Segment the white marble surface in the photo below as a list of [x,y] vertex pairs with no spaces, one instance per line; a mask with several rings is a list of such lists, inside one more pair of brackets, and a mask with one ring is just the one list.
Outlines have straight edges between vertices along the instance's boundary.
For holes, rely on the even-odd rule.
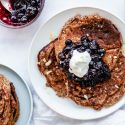
[[[63,117],[57,114],[50,109],[44,104],[40,101],[38,97],[35,93],[31,85],[31,84],[28,73],[27,67],[28,50],[34,35],[40,26],[41,25],[42,25],[54,15],[59,12],[68,8],[80,6],[92,6],[102,8],[107,10],[123,19],[125,19],[125,0],[46,0],[46,2],[43,11],[41,15],[37,21],[31,25],[25,28],[21,29],[9,29],[2,26],[0,26],[0,63],[4,64],[11,67],[12,68],[18,72],[27,82],[31,88],[34,99],[34,111],[33,116],[31,121],[31,125],[117,125],[121,125],[125,124],[124,118],[121,116],[124,116],[125,114],[124,110],[120,110],[107,118],[100,119],[95,121],[89,121],[85,122],[81,121],[73,120]],[[113,117],[117,118],[118,116],[118,119],[113,122],[114,121]]]

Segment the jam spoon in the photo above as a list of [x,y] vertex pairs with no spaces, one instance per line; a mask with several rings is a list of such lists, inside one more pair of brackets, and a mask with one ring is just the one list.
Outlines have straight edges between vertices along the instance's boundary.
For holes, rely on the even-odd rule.
[[11,5],[9,0],[1,0],[2,5],[10,12],[12,11]]

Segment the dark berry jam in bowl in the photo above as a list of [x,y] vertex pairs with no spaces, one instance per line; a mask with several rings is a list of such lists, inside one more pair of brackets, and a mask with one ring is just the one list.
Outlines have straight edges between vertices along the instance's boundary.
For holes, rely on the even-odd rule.
[[1,3],[0,1],[0,23],[4,26],[11,28],[21,28],[29,25],[35,21],[39,16],[43,8],[45,1],[46,0],[9,0],[10,2],[11,7],[12,11],[10,12],[4,8],[2,4]]
[[[97,40],[90,40],[87,36],[83,36],[79,42],[77,43],[73,43],[73,41],[69,39],[65,41],[65,46],[63,50],[59,55],[60,62],[60,66],[63,68],[67,75],[68,79],[76,81],[76,83],[80,83],[81,86],[87,87],[91,86],[95,86],[96,84],[103,83],[103,81],[110,79],[111,75],[110,69],[109,69],[108,65],[104,62],[102,58],[105,54],[105,50],[104,49],[99,47],[99,44],[95,41]],[[86,74],[81,77],[75,76],[77,75],[69,71],[70,67],[70,61],[73,55],[74,49],[76,52],[76,49],[79,53],[88,52],[91,58],[90,63],[89,61],[88,67],[89,67],[87,72],[86,73]],[[76,55],[76,60],[78,59]]]

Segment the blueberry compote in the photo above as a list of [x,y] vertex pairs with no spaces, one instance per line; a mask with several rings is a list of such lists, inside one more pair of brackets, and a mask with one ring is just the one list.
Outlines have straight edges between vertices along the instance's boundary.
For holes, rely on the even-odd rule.
[[[68,77],[68,79],[73,80],[80,84],[82,86],[88,87],[89,86],[94,86],[99,83],[101,83],[106,80],[110,78],[111,77],[111,73],[108,66],[106,64],[102,59],[105,53],[105,51],[104,49],[99,47],[98,43],[94,40],[90,40],[87,36],[82,36],[80,42],[76,43],[73,43],[72,40],[69,39],[65,41],[65,47],[61,53],[59,55],[60,62],[60,66],[65,70]],[[72,73],[69,72],[69,63],[72,56],[74,50],[76,50],[80,52],[82,52],[86,51],[90,54],[91,58],[91,62],[89,64],[89,68],[87,73],[81,78],[78,77]]]
[[42,5],[43,0],[10,0],[10,3],[12,11],[10,12],[8,12],[2,5],[0,1],[0,20],[5,23],[9,25],[18,26],[23,25],[31,21],[36,17],[39,12]]

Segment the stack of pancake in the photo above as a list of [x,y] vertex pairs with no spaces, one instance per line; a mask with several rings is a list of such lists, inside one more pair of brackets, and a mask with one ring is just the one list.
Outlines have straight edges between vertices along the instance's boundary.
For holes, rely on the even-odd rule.
[[0,125],[14,125],[14,124],[17,120],[19,116],[19,103],[18,98],[16,94],[15,89],[12,83],[2,75],[0,75]]
[[[122,43],[121,34],[116,27],[111,21],[96,15],[97,16],[93,15],[92,16],[88,16],[84,17],[80,16],[77,16],[67,22],[62,29],[58,37],[58,38],[51,42],[39,52],[38,57],[38,66],[41,73],[44,74],[47,80],[47,86],[52,87],[56,92],[58,96],[66,97],[71,99],[80,105],[85,106],[91,107],[97,110],[101,109],[104,107],[110,106],[116,103],[123,95],[125,91],[125,58],[122,53],[121,49],[122,47]],[[105,49],[106,52],[104,58],[103,56],[103,61],[108,65],[111,72],[111,78],[103,82],[103,84],[97,84],[96,86],[92,87],[87,87],[81,86],[73,80],[69,80],[64,70],[59,65],[60,60],[59,60],[58,56],[65,46],[65,40],[70,39],[74,42],[79,42],[81,37],[85,35],[86,35],[90,38],[88,39],[92,39],[96,40],[100,47]]]

